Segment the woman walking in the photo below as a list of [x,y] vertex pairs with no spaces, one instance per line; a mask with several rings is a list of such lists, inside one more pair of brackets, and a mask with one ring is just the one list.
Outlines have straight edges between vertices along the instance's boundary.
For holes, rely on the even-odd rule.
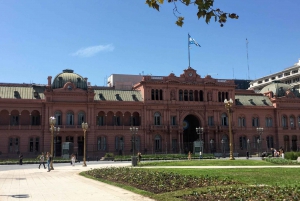
[[45,160],[44,162],[45,158],[43,151],[39,158],[40,159],[39,170],[42,163],[44,167],[44,169],[46,169],[45,164]]

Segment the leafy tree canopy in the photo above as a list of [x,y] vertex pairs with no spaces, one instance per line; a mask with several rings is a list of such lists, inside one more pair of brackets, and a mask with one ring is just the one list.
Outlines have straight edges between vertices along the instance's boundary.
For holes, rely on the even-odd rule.
[[[219,22],[221,27],[223,27],[226,22],[228,18],[234,19],[238,19],[239,17],[237,14],[233,13],[228,13],[223,11],[218,8],[215,9],[213,6],[215,0],[197,0],[193,1],[189,0],[167,0],[168,3],[173,3],[174,5],[173,13],[176,17],[177,19],[176,24],[181,27],[183,27],[182,26],[184,22],[184,18],[183,16],[179,16],[176,14],[180,14],[177,8],[177,3],[179,2],[187,6],[193,5],[197,7],[198,9],[197,15],[198,19],[203,18],[207,24],[209,23],[212,17],[215,19],[215,23],[217,21]],[[160,5],[164,4],[164,0],[146,0],[146,4],[148,4],[150,8],[151,7],[159,11]]]

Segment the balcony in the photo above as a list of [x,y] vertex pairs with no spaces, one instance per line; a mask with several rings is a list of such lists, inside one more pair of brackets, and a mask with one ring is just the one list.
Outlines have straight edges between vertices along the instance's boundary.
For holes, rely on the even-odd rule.
[[41,125],[0,125],[0,130],[40,130],[42,128]]

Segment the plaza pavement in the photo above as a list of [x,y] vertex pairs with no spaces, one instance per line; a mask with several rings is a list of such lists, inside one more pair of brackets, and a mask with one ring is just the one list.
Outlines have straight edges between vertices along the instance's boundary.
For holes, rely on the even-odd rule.
[[[82,163],[78,163],[74,166],[67,164],[54,164],[54,170],[50,172],[43,168],[39,169],[37,164],[11,165],[0,165],[0,201],[17,201],[21,200],[36,201],[112,201],[149,201],[154,200],[123,189],[77,175],[79,172],[93,168],[131,166],[131,162],[117,162],[99,161],[97,162],[87,162],[87,167],[82,167]],[[212,168],[279,168],[300,168],[300,166],[294,166],[285,165],[283,166],[167,166],[141,167],[144,168],[195,168],[199,169]]]
[[0,165],[0,201],[20,201],[18,200],[27,201],[88,201],[149,201],[153,200],[126,190],[77,175],[80,172],[92,168],[124,166],[130,166],[131,162],[97,162],[87,162],[87,167],[82,167],[82,163],[78,163],[74,166],[67,164],[54,164],[54,170],[50,172],[43,168],[39,169],[37,164],[9,165]]

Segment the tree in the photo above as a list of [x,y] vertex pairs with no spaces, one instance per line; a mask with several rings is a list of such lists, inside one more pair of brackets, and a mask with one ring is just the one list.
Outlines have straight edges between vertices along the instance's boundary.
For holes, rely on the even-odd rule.
[[[176,24],[181,27],[182,27],[184,19],[184,17],[182,16],[177,16],[177,14],[180,14],[177,8],[177,3],[179,2],[187,6],[191,6],[192,5],[197,6],[198,10],[197,15],[198,19],[203,18],[207,24],[209,23],[212,17],[214,17],[216,23],[217,20],[219,22],[221,27],[223,27],[226,22],[228,18],[234,19],[238,19],[239,17],[237,14],[233,13],[228,13],[223,11],[218,8],[214,9],[213,6],[214,0],[197,0],[193,1],[189,0],[167,0],[168,3],[173,3],[174,5],[173,13],[177,19]],[[150,7],[151,7],[159,11],[160,5],[164,4],[164,0],[146,0],[146,4]]]

